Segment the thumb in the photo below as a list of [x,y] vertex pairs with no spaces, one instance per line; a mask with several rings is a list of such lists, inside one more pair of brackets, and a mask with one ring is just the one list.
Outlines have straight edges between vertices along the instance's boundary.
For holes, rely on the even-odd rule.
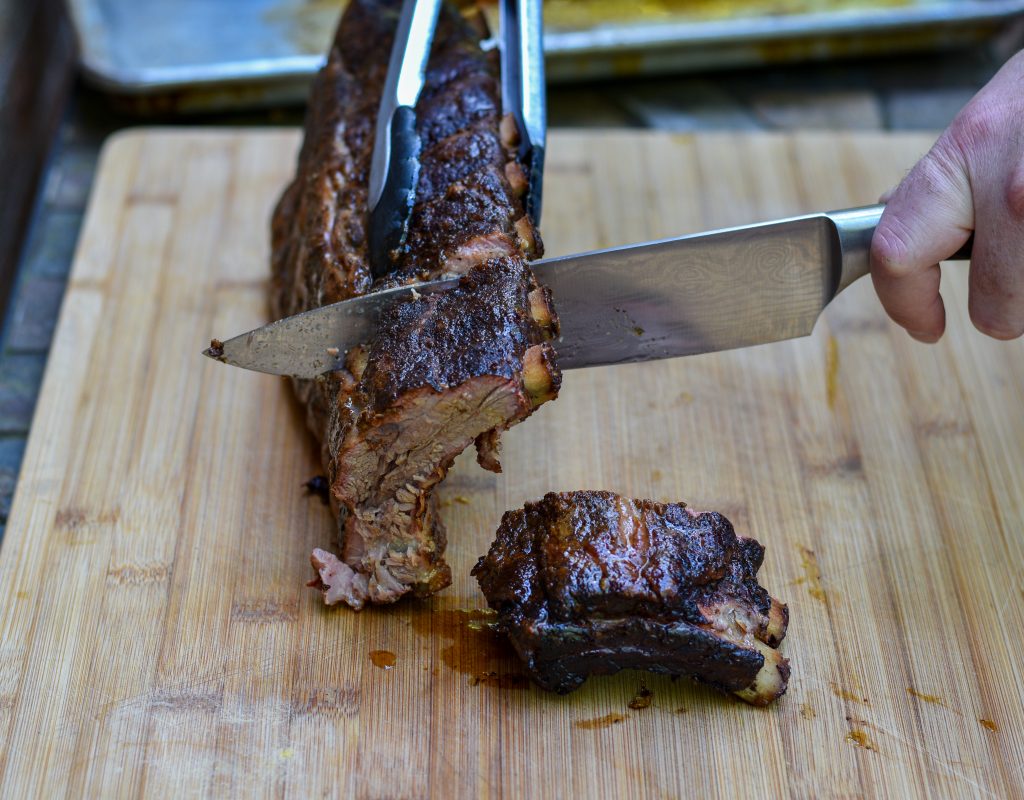
[[942,335],[945,325],[945,311],[939,291],[940,273],[938,262],[952,255],[966,242],[974,225],[972,194],[964,163],[945,134],[926,156],[922,158],[891,194],[873,238],[871,249],[871,269],[873,282],[883,306],[891,318],[919,340],[933,342]]

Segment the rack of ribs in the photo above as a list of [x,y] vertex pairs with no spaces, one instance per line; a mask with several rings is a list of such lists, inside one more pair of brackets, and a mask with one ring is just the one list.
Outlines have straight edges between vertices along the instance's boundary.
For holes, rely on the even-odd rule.
[[400,6],[399,0],[353,0],[345,11],[327,60],[313,86],[296,176],[279,201],[272,218],[272,311],[278,318],[385,288],[445,277],[462,276],[455,289],[421,296],[386,311],[372,340],[346,354],[344,370],[293,384],[320,447],[339,524],[339,554],[317,549],[311,559],[327,604],[343,602],[358,610],[366,603],[390,603],[405,595],[426,596],[450,584],[450,570],[444,560],[445,534],[434,492],[457,455],[475,441],[482,467],[499,472],[499,434],[557,394],[561,378],[549,342],[558,332],[548,290],[538,286],[526,261],[542,254],[540,236],[524,211],[525,172],[516,155],[517,133],[513,120],[501,114],[496,52],[484,53],[480,43],[490,35],[480,14],[443,7],[416,112],[422,144],[420,178],[405,248],[392,254],[391,272],[374,282],[369,266],[367,188],[377,111]]
[[757,705],[766,705],[786,691],[790,665],[777,649],[787,631],[788,609],[757,583],[756,574],[762,563],[765,549],[755,540],[737,536],[729,520],[715,512],[695,512],[682,503],[664,504],[623,498],[608,492],[584,491],[549,495],[503,516],[494,544],[472,570],[490,606],[498,613],[498,628],[507,634],[537,684],[562,694],[579,687],[590,674],[612,674],[628,667],[691,677]]

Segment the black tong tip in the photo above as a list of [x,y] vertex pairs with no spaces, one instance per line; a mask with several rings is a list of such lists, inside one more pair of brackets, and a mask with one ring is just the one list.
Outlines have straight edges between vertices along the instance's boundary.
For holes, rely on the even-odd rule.
[[399,106],[394,112],[390,125],[390,152],[388,162],[388,169],[382,194],[370,214],[369,229],[369,249],[371,272],[375,278],[381,278],[392,270],[396,259],[405,245],[419,178],[421,142],[416,126],[415,110],[407,106]]

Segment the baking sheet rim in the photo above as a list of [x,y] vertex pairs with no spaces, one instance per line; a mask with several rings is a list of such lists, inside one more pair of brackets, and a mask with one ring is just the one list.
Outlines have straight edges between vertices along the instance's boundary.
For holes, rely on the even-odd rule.
[[[707,47],[718,44],[737,45],[819,36],[826,37],[1001,21],[1024,13],[1024,0],[973,0],[964,4],[888,9],[884,12],[826,12],[698,22],[647,23],[633,26],[606,26],[580,31],[548,32],[545,37],[545,54],[550,59],[588,55],[613,55],[644,49],[690,48]],[[266,59],[253,59],[171,67],[122,67],[101,56],[82,33],[92,0],[68,0],[79,41],[80,65],[88,81],[99,88],[123,94],[142,94],[183,89],[244,85],[251,82],[280,83],[307,78],[322,66],[324,56],[299,54]]]

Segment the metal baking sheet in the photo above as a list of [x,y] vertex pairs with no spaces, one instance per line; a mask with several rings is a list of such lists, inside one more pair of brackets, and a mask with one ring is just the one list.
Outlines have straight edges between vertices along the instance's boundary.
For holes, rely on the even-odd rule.
[[[1024,0],[639,0],[546,0],[545,13],[548,79],[558,81],[667,72],[948,47],[983,41],[1013,16],[1024,14]],[[94,85],[132,100],[138,110],[187,111],[201,109],[266,105],[304,99],[310,76],[318,69],[345,0],[67,0],[79,38],[83,72]],[[484,11],[496,17],[494,0]]]

